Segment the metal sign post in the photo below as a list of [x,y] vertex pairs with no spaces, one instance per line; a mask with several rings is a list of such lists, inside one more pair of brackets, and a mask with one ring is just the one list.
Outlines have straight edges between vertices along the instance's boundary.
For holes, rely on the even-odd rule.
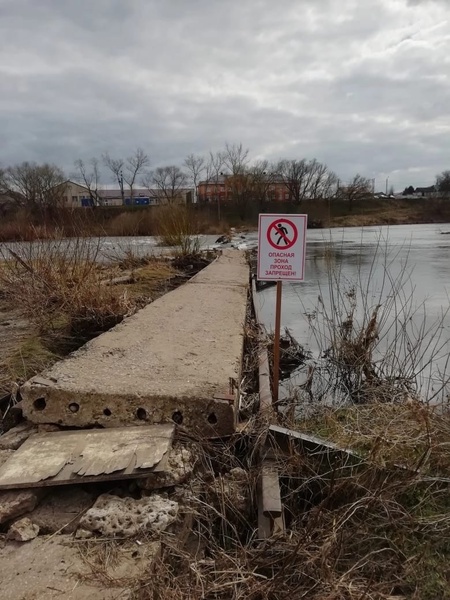
[[282,281],[304,281],[307,216],[308,215],[272,214],[259,214],[258,243],[258,256],[257,279],[261,281],[277,281],[276,296],[274,344],[273,387],[273,401],[276,407],[279,397],[280,332],[281,326]]

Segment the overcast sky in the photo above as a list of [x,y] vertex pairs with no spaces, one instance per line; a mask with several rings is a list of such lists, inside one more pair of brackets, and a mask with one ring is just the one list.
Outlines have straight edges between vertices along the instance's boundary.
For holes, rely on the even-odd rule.
[[377,189],[384,189],[386,176],[398,189],[408,185],[431,185],[437,173],[450,167],[450,0],[0,0],[0,162],[3,166],[25,160],[56,162],[70,174],[76,158],[87,158],[108,151],[114,156],[127,156],[139,145],[149,153],[153,166],[181,164],[186,154],[220,149],[226,143],[244,143],[253,158],[315,158],[329,165],[344,182],[358,172],[377,181]]

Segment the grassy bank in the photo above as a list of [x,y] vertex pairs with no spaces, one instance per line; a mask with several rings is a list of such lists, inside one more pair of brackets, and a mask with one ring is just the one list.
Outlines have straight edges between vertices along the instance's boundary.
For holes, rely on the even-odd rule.
[[[245,211],[234,204],[224,204],[219,207],[215,204],[203,205],[191,205],[185,211],[185,217],[191,224],[196,233],[209,234],[219,234],[227,232],[230,227],[257,227],[259,213],[308,213],[310,225],[316,227],[329,227],[450,222],[450,203],[434,199],[394,200],[373,199],[355,202],[351,208],[347,202],[339,201],[306,201],[299,205],[269,202],[261,206],[253,205],[245,207]],[[155,235],[163,219],[167,219],[168,213],[180,211],[179,207],[103,207],[94,209],[86,208],[59,210],[44,214],[32,214],[22,211],[3,216],[0,222],[0,242],[17,241],[29,241],[37,239],[49,239],[61,237],[98,236],[122,236]]]

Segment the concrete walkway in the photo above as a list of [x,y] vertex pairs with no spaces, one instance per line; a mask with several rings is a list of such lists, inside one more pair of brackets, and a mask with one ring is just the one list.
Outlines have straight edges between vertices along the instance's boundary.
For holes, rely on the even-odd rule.
[[107,427],[156,423],[175,422],[193,432],[211,437],[230,434],[234,431],[237,395],[233,382],[239,383],[243,348],[243,338],[249,277],[249,270],[243,252],[226,249],[219,258],[184,285],[166,294],[114,328],[88,343],[82,348],[41,375],[31,379],[21,388],[24,414],[30,421],[80,427],[96,425]]

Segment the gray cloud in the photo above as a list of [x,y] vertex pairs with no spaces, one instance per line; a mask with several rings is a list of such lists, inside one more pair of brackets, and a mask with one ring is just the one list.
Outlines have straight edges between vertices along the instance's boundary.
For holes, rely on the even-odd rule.
[[244,143],[255,157],[315,157],[328,163],[344,181],[358,172],[382,181],[389,174],[396,187],[431,183],[436,173],[449,167],[450,125],[446,114],[450,99],[450,45],[445,1],[342,0],[339,4],[330,0],[229,0],[223,3],[210,0],[70,0],[0,0],[0,73],[2,85],[0,97],[0,161],[3,165],[23,160],[53,160],[70,172],[76,157],[86,158],[108,151],[115,155],[128,155],[138,144],[148,150],[154,165],[182,161],[186,154],[220,148],[227,141]]

